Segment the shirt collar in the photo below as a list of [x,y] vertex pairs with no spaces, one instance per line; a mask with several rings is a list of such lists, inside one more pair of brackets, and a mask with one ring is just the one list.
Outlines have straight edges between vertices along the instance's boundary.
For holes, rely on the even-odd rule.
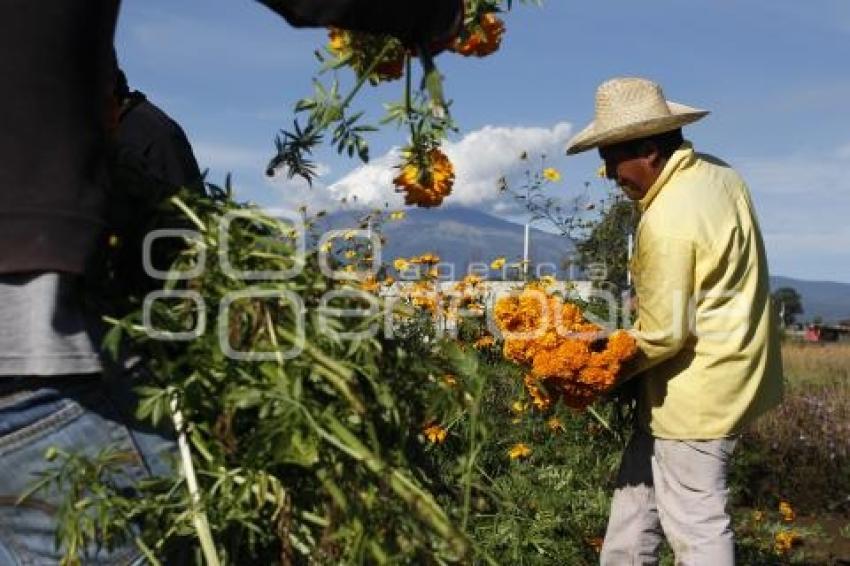
[[665,184],[666,185],[674,173],[682,169],[691,163],[694,158],[694,151],[691,142],[685,141],[670,157],[656,180],[639,203],[640,212],[645,212]]

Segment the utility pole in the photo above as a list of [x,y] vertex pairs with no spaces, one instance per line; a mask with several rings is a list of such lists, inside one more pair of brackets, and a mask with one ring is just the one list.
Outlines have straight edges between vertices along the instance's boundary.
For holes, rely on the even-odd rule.
[[530,230],[530,226],[527,222],[524,227],[524,241],[523,262],[522,266],[523,274],[523,279],[528,280],[529,259],[529,248]]

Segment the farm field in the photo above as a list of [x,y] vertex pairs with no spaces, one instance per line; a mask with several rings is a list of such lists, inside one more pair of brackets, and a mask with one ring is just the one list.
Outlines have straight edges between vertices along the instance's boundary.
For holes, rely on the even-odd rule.
[[737,458],[735,485],[737,502],[741,509],[750,511],[750,517],[742,520],[744,534],[757,525],[754,518],[786,501],[794,510],[795,520],[782,521],[786,530],[800,528],[811,535],[802,535],[788,557],[798,562],[831,564],[850,560],[850,343],[810,344],[787,342],[783,346],[784,369],[787,381],[785,401],[782,406],[762,418],[742,440]]

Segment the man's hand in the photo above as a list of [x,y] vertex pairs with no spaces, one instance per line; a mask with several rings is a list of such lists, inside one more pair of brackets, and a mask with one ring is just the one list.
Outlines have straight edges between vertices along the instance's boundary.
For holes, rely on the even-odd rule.
[[335,27],[371,33],[392,35],[398,38],[409,48],[426,45],[431,53],[436,53],[446,48],[461,30],[463,19],[463,0],[258,0],[263,4],[284,17],[292,25],[298,27]]

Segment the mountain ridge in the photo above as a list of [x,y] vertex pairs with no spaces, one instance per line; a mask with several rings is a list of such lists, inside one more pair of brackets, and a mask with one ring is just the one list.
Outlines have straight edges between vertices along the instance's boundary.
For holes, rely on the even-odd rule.
[[[473,263],[488,264],[498,257],[504,257],[508,263],[517,262],[522,259],[524,234],[524,226],[469,207],[450,206],[436,209],[410,209],[405,211],[405,219],[398,221],[386,220],[380,227],[387,241],[382,251],[383,261],[389,262],[398,257],[409,257],[427,252],[438,254],[443,262],[454,266],[454,273],[446,274],[453,278],[461,278]],[[772,292],[781,287],[792,287],[800,293],[804,311],[799,320],[808,322],[817,316],[829,323],[850,318],[850,283],[808,280],[779,275],[770,276],[770,285]],[[554,267],[558,278],[581,279],[581,273],[575,265],[575,242],[568,238],[531,227],[530,254],[533,274],[534,266],[545,265],[542,274],[551,274]],[[320,229],[348,229],[358,227],[358,221],[369,212],[365,210],[347,210],[333,213],[322,219]]]

